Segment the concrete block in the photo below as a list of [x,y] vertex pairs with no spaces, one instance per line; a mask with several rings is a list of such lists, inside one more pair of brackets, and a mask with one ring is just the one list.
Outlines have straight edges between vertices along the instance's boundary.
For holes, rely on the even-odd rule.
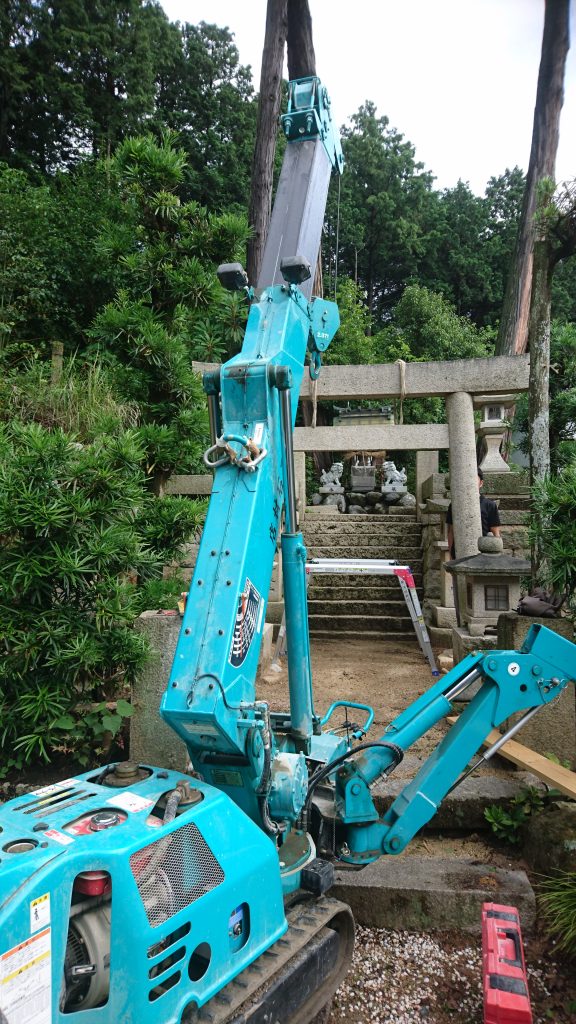
[[493,901],[518,907],[524,934],[530,932],[535,922],[535,896],[524,871],[499,869],[488,865],[451,859],[404,856],[382,858],[359,871],[336,870],[336,883],[330,894],[350,904],[357,921],[364,926],[418,931],[457,930],[479,935],[481,928],[481,909],[484,901]]
[[[446,796],[434,816],[425,827],[427,832],[436,833],[453,833],[490,832],[490,827],[484,815],[485,808],[494,804],[503,808],[524,788],[528,785],[534,786],[544,794],[546,790],[545,784],[529,773],[519,772],[509,777],[486,775],[473,776],[466,779],[451,793]],[[377,782],[371,790],[375,805],[380,815],[385,814],[405,786],[407,780],[394,777]]]
[[[544,755],[552,753],[562,761],[567,760],[572,768],[576,768],[576,702],[573,688],[569,684],[558,698],[540,712],[524,726],[518,736],[519,742],[533,750]],[[560,618],[556,619],[540,618],[518,615],[514,611],[498,616],[498,647],[505,650],[520,650],[529,629],[535,623],[546,627],[572,641],[574,637],[574,627],[570,620]],[[521,715],[514,715],[506,724],[511,726]]]
[[456,612],[454,607],[449,607],[438,605],[435,609],[435,624],[440,627],[456,627],[457,623],[456,618]]
[[437,472],[433,472],[422,482],[421,496],[421,500],[425,501],[436,496],[443,498],[445,497],[445,475]]
[[530,491],[527,475],[520,473],[491,473],[486,475],[483,487],[483,492],[488,495],[492,496],[497,495],[528,495]]
[[258,672],[261,673],[266,671],[272,661],[274,652],[273,641],[274,625],[270,622],[265,622],[262,631],[262,639],[258,667]]
[[[452,647],[455,665],[461,661],[469,654],[478,651],[492,650],[497,648],[497,639],[495,635],[481,636],[482,637],[470,636],[462,627],[454,627],[451,632]],[[467,693],[471,693],[470,689]]]
[[147,611],[141,614],[135,625],[135,629],[146,636],[150,643],[152,652],[151,657],[132,687],[132,702],[134,706],[134,713],[130,721],[130,757],[134,760],[174,770],[184,770],[187,762],[187,753],[185,745],[159,716],[159,705],[169,677],[182,620],[178,614]]

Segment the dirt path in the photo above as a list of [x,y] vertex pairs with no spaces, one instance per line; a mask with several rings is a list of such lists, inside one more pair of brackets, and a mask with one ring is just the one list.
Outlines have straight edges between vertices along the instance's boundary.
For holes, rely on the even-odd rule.
[[[387,725],[435,681],[416,641],[399,644],[383,640],[313,640],[311,645],[315,707],[318,714],[323,714],[334,700],[349,699],[371,705],[375,712],[375,719],[370,731],[370,737],[374,739],[380,736]],[[269,701],[273,710],[288,710],[288,681],[286,664],[284,659],[280,675],[269,669],[260,679],[258,690],[260,697]],[[425,757],[447,731],[445,726],[439,725],[411,749],[414,754]],[[362,712],[352,712],[356,722]],[[340,718],[333,721],[344,720],[339,711]]]

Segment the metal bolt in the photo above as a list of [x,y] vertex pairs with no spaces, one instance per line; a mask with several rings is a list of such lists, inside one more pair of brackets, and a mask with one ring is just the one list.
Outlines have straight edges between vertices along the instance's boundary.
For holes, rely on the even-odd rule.
[[197,583],[198,586],[202,586],[203,585],[203,581],[202,580],[198,580]]
[[395,850],[399,848],[400,844],[400,839],[396,836],[391,839],[390,844],[391,849]]
[[186,635],[189,635],[191,633],[191,629],[188,627],[186,627],[184,631]]
[[212,555],[210,556],[215,556],[217,553],[215,549],[212,549],[210,553]]
[[226,582],[226,586],[231,586],[232,581],[231,580],[227,580]]
[[221,636],[224,634],[223,628],[218,630],[218,635]]
[[353,795],[357,795],[360,793],[361,789],[360,785],[358,783],[354,783],[351,787],[351,792]]
[[532,669],[532,673],[535,677],[540,675],[542,670],[540,665],[534,665]]

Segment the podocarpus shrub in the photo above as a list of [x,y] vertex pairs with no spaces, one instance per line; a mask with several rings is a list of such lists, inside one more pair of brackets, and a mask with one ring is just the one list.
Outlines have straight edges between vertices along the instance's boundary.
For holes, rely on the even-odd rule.
[[[147,656],[145,641],[130,627],[143,606],[134,578],[146,581],[159,576],[162,564],[199,525],[199,507],[182,499],[157,499],[147,491],[142,467],[143,449],[137,431],[123,431],[114,436],[99,436],[84,445],[60,429],[49,431],[37,423],[0,425],[0,772],[50,758],[56,750],[76,750],[83,758],[105,731],[115,732],[129,707],[120,703],[118,713],[111,715],[104,701],[133,679]],[[163,517],[163,530],[158,530],[158,515]]]
[[576,616],[576,458],[573,454],[571,461],[558,472],[536,486],[533,491],[533,502],[538,514],[532,518],[531,539],[544,553],[538,582],[558,594],[565,594],[567,598],[567,608],[572,615]]

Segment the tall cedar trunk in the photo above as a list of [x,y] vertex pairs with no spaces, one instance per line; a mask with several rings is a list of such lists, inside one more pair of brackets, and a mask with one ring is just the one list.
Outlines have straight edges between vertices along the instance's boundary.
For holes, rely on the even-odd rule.
[[271,217],[274,159],[281,100],[281,90],[284,50],[287,34],[288,10],[288,0],[268,0],[265,36],[261,71],[260,90],[255,147],[253,160],[249,214],[249,222],[253,230],[253,235],[249,241],[247,249],[247,272],[250,283],[256,285]]
[[288,7],[288,23],[287,46],[288,76],[290,81],[295,79],[316,76],[316,63],[312,33],[312,23],[308,0],[289,0]]
[[[531,297],[528,334],[528,341],[530,353],[529,408],[529,452],[532,483],[542,482],[550,474],[549,415],[550,322],[551,290],[554,261],[549,242],[545,237],[534,242]],[[544,558],[542,542],[546,526],[545,522],[540,522],[536,540],[532,549],[533,582],[537,581]],[[541,513],[536,504],[532,513],[537,521]]]
[[532,271],[533,222],[536,209],[538,182],[545,178],[554,178],[559,134],[559,122],[563,99],[564,70],[569,46],[569,18],[570,0],[546,0],[544,25],[534,118],[530,158],[514,257],[507,283],[496,350],[498,354],[510,355],[523,353],[527,347]]
[[[288,24],[287,47],[288,73],[289,80],[308,77],[316,75],[316,63],[312,33],[312,23],[308,0],[288,0]],[[333,460],[332,454],[327,452],[313,452],[314,469],[319,478],[323,469],[329,469]],[[321,255],[319,250],[314,282],[313,293],[319,296],[323,295],[323,289],[321,263]],[[306,426],[312,425],[314,414],[313,402],[302,400],[302,416]],[[318,406],[316,412],[316,421],[318,425],[328,425],[329,417],[323,406]]]

